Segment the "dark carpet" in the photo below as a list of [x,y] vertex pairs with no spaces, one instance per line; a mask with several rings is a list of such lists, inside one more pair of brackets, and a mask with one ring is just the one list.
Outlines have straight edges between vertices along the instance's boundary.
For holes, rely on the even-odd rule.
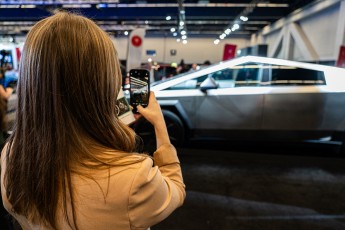
[[209,229],[226,230],[230,229],[243,230],[251,230],[262,229],[266,230],[303,229],[319,230],[324,229],[345,229],[345,158],[326,153],[314,155],[310,152],[305,155],[294,152],[293,154],[285,153],[278,153],[274,154],[237,152],[222,150],[215,150],[179,149],[179,154],[186,186],[187,196],[184,205],[177,210],[165,220],[152,228],[152,230],[197,229]]

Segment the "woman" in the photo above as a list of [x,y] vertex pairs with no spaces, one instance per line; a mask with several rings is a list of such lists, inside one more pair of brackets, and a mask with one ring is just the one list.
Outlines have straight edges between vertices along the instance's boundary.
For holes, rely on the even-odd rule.
[[170,143],[161,110],[153,94],[150,95],[150,102],[147,108],[139,107],[138,111],[156,128],[157,150],[154,154],[154,168],[152,159],[146,155],[134,153],[136,135],[131,129],[120,122],[116,115],[115,102],[121,86],[121,73],[116,51],[110,38],[90,20],[73,14],[60,12],[37,23],[28,34],[23,51],[19,73],[19,79],[17,88],[18,100],[18,109],[14,131],[2,152],[1,161],[2,196],[4,205],[24,229],[146,229],[164,219],[183,203],[185,196],[185,188],[175,148]]

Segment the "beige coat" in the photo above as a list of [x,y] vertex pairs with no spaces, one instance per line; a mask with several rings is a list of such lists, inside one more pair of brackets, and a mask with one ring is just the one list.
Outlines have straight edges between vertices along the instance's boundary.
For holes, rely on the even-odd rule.
[[[109,175],[109,170],[94,170],[92,174],[96,181],[76,175],[73,176],[73,182],[76,195],[76,201],[77,223],[80,230],[84,229],[88,230],[95,229],[103,230],[110,229],[120,230],[135,229],[147,229],[169,216],[176,208],[182,205],[185,198],[185,185],[184,185],[179,162],[175,148],[171,145],[162,145],[154,154],[154,165],[151,158],[146,156],[142,159],[144,155],[138,154],[131,154],[120,160],[118,166],[112,167]],[[34,224],[29,222],[24,216],[16,215],[11,212],[11,206],[6,196],[6,189],[3,183],[1,183],[2,196],[4,207],[14,216],[24,229],[45,229],[38,223]],[[6,164],[4,150],[1,157],[1,182],[6,171]],[[71,229],[62,216],[59,223],[61,229]],[[107,178],[110,174],[110,180]]]

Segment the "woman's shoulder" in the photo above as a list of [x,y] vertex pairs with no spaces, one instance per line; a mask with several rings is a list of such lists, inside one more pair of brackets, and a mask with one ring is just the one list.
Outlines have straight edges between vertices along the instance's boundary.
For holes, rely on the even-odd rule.
[[127,153],[121,154],[121,157],[119,158],[117,162],[121,164],[136,164],[141,165],[144,161],[145,163],[146,164],[153,164],[153,162],[152,157],[146,154],[138,153],[134,152],[132,153]]
[[142,162],[147,162],[152,165],[153,163],[152,157],[146,154],[134,152],[126,152],[115,150],[109,150],[103,152],[98,155],[98,159],[102,162],[103,162],[112,167],[123,166],[128,166],[130,165],[140,167],[141,164],[142,166]]

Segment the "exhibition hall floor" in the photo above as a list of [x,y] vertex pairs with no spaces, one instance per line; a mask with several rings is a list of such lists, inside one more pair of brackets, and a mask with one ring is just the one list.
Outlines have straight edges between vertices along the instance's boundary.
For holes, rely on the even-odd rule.
[[165,220],[151,229],[155,230],[208,229],[222,230],[234,229],[238,230],[275,229],[311,229],[315,230],[328,229],[345,229],[345,158],[335,154],[330,149],[317,147],[313,148],[304,148],[279,145],[265,150],[254,147],[225,150],[212,150],[212,145],[207,149],[187,148],[179,149],[179,154],[186,186],[187,196],[184,205],[177,210]]

